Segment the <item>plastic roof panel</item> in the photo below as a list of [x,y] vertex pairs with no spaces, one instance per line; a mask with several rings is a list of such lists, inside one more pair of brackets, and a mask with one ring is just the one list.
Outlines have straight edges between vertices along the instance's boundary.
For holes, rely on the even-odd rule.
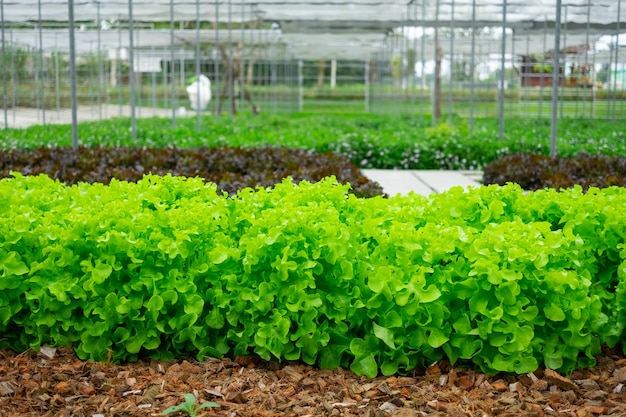
[[[464,22],[472,22],[472,0],[440,0],[439,17],[435,16],[436,12],[435,1],[428,0],[424,3],[425,16],[421,15],[422,3],[397,0],[361,0],[339,1],[317,0],[295,1],[245,1],[217,2],[220,19],[226,20],[230,4],[232,22],[248,18],[256,11],[261,12],[263,19],[271,21],[317,20],[322,21],[347,20],[356,21],[400,21],[412,17],[420,19]],[[67,21],[68,9],[68,0],[15,0],[4,2],[4,19],[9,22],[24,21],[38,21],[40,5],[43,20]],[[129,13],[128,1],[78,0],[73,2],[76,20],[95,20],[98,12],[103,19],[124,19]],[[555,21],[556,1],[514,0],[507,3],[507,20],[511,22],[541,20]],[[195,20],[198,9],[201,20],[215,20],[216,2],[173,0],[174,20]],[[170,21],[170,0],[133,0],[133,15],[136,20],[153,21]],[[592,1],[589,14],[591,22],[604,25],[617,22],[619,0]],[[480,20],[498,22],[502,20],[503,2],[492,1],[488,2],[476,1],[477,15]],[[588,0],[570,0],[562,4],[568,12],[568,20],[574,23],[586,23]]]
[[[132,0],[133,16],[137,23],[134,44],[139,47],[170,47],[170,30],[145,30],[145,22],[169,22],[172,17],[176,21],[214,21],[217,12],[221,22],[256,21],[260,19],[278,24],[281,30],[259,32],[247,31],[243,36],[250,43],[279,42],[286,45],[287,50],[299,59],[366,59],[383,46],[392,30],[401,26],[451,27],[462,28],[490,26],[501,27],[503,19],[503,1],[476,1],[476,21],[472,20],[473,4],[472,0],[440,0],[438,9],[434,0],[419,1],[383,0],[288,0],[216,2],[177,0]],[[517,53],[542,51],[544,42],[548,49],[553,49],[556,7],[556,0],[537,2],[533,0],[512,0],[507,3],[506,25],[514,30],[513,45],[507,40],[507,52],[513,50]],[[620,22],[619,0],[570,0],[563,4],[561,14],[567,45],[580,45],[606,34],[616,34]],[[18,42],[38,47],[38,37],[33,35],[33,30],[21,32],[11,27],[28,21],[36,30],[40,6],[42,19],[47,22],[54,21],[62,28],[66,25],[68,13],[68,0],[15,0],[3,2],[5,25]],[[74,13],[78,22],[95,22],[98,16],[111,22],[128,20],[129,2],[120,0],[75,0]],[[103,48],[127,47],[128,35],[120,36],[118,29],[95,31],[92,23],[90,30],[76,30],[78,52],[92,51],[99,36]],[[69,42],[66,29],[49,31],[45,29],[44,48],[69,50]],[[195,43],[198,35],[195,30],[175,30],[175,45],[189,47]],[[495,39],[477,41],[477,53],[487,54],[500,52],[501,42]],[[199,36],[201,43],[213,43],[219,35],[221,43],[227,39],[227,31],[201,30]],[[454,53],[468,54],[471,49],[469,39],[454,39]],[[419,55],[432,56],[432,39],[428,39],[427,48]],[[445,54],[449,48],[449,40],[444,35],[440,42]],[[229,32],[236,43],[242,35],[238,29]],[[169,13],[173,3],[173,17]]]

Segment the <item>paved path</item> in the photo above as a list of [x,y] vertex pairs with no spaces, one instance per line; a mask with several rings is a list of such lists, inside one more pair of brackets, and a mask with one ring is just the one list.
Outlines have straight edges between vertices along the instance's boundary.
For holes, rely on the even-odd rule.
[[[131,113],[131,106],[122,106],[106,104],[99,105],[88,105],[80,106],[77,110],[77,116],[78,122],[93,121],[117,117],[130,117]],[[17,108],[7,110],[7,117],[8,127],[13,128],[22,128],[37,124],[44,124],[44,113],[42,109],[26,108]],[[67,124],[71,123],[71,109],[67,108],[61,109],[47,109],[45,112],[45,120],[46,124]],[[135,107],[135,114],[137,118],[157,116],[160,117],[171,117],[172,113],[171,109],[167,109],[144,107]],[[2,109],[0,109],[0,128],[4,128],[4,114]],[[194,112],[187,111],[186,115],[196,114]]]
[[410,191],[427,196],[433,193],[440,193],[445,191],[454,186],[460,186],[465,187],[472,186],[477,187],[481,185],[482,171],[454,171],[432,170],[388,170],[362,169],[363,174],[370,179],[379,183],[383,188],[384,192],[391,196],[393,196],[399,193],[404,195],[409,193]]

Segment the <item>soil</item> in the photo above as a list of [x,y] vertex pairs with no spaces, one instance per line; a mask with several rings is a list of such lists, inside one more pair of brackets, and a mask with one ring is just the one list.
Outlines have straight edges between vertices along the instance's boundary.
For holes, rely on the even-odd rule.
[[[121,365],[87,362],[78,359],[71,349],[43,347],[40,352],[29,351],[21,353],[0,350],[0,416],[67,416],[112,417],[159,416],[169,407],[183,403],[185,394],[195,394],[197,406],[209,400],[220,406],[195,410],[198,416],[314,416],[436,416],[480,417],[489,416],[626,416],[626,358],[612,351],[599,357],[595,368],[578,370],[567,378],[551,370],[539,370],[532,374],[488,376],[471,370],[451,367],[444,361],[407,376],[380,377],[372,379],[357,376],[346,370],[323,370],[297,363],[278,363],[247,357],[199,362],[192,359],[164,362],[146,360]],[[185,412],[173,412],[169,416],[187,416]]]

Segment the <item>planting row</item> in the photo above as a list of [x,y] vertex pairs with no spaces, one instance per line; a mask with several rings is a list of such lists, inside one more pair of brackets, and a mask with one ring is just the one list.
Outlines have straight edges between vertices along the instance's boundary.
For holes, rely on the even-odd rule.
[[348,187],[330,178],[317,183],[284,181],[271,189],[243,189],[230,198],[199,178],[146,176],[135,184],[114,180],[108,185],[80,183],[70,187],[44,176],[28,177],[17,174],[15,178],[0,180],[0,348],[36,349],[43,344],[72,345],[82,359],[125,361],[141,357],[260,355],[264,359],[297,360],[327,368],[342,366],[369,377],[406,372],[444,358],[488,372],[530,372],[542,365],[565,372],[592,365],[602,346],[622,343],[626,318],[626,250],[624,234],[626,195],[624,188],[545,190],[527,194],[517,185],[481,187],[464,192],[460,187],[428,198],[417,195],[362,199],[348,193]]
[[351,184],[353,193],[361,197],[369,197],[383,194],[382,187],[363,176],[358,168],[344,157],[328,152],[321,154],[282,147],[242,148],[229,147],[211,148],[175,148],[97,147],[81,147],[75,150],[69,147],[59,148],[42,147],[32,150],[12,150],[0,151],[0,178],[10,177],[12,172],[19,172],[26,175],[44,174],[70,185],[80,181],[92,183],[96,182],[108,184],[112,178],[122,181],[137,181],[146,174],[200,177],[217,184],[218,189],[233,194],[241,188],[273,185],[290,176],[296,182],[303,180],[318,181],[333,174],[339,182]]
[[[548,119],[507,119],[504,138],[499,138],[499,124],[497,119],[476,119],[471,133],[467,121],[455,118],[450,126],[446,123],[433,127],[428,119],[420,121],[419,117],[407,118],[373,115],[303,115],[286,116],[263,115],[252,118],[245,117],[223,118],[217,121],[211,116],[202,117],[200,130],[195,117],[178,119],[174,129],[170,118],[137,119],[136,139],[132,139],[129,119],[118,119],[81,123],[78,129],[80,144],[88,146],[128,146],[149,148],[175,146],[180,148],[199,147],[243,146],[247,147],[280,146],[310,150],[321,153],[330,151],[346,157],[360,168],[403,169],[479,169],[502,156],[519,152],[548,155],[550,148],[550,124]],[[613,155],[626,155],[626,121],[581,120],[565,119],[559,122],[557,148],[560,156],[573,156],[582,151],[598,154]],[[66,147],[72,145],[72,131],[69,125],[32,126],[27,129],[0,129],[0,149],[31,149],[43,146]]]
[[526,190],[535,190],[543,188],[568,188],[579,184],[585,191],[590,187],[604,188],[610,186],[626,187],[626,157],[580,154],[575,157],[567,158],[525,154],[515,154],[505,156],[484,166],[484,184],[496,184],[503,185],[509,182],[517,183]]

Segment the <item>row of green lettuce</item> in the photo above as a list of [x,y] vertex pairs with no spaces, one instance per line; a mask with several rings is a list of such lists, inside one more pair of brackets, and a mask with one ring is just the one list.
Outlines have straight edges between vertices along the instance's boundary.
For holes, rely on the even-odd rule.
[[[452,124],[445,123],[432,127],[428,119],[422,126],[418,117],[394,117],[382,115],[321,115],[302,114],[286,116],[263,115],[258,117],[222,117],[217,121],[211,116],[202,117],[200,130],[196,117],[178,118],[175,129],[170,118],[137,119],[136,140],[132,139],[129,119],[117,119],[80,123],[78,131],[80,144],[85,145],[162,147],[167,146],[189,147],[206,146],[284,146],[322,152],[331,151],[345,156],[360,168],[403,169],[479,169],[502,156],[521,152],[547,155],[550,151],[550,122],[545,119],[506,119],[503,140],[498,139],[500,127],[497,119],[476,119],[472,133],[466,120],[454,119]],[[626,121],[616,121],[577,119],[560,120],[558,134],[558,152],[560,156],[572,156],[582,151],[595,154],[614,155],[626,155]],[[23,148],[30,149],[42,146],[72,146],[72,131],[70,125],[49,125],[18,129],[0,129],[0,148],[7,149]]]
[[361,199],[347,193],[347,187],[330,178],[317,183],[294,184],[288,179],[270,189],[245,189],[231,197],[216,192],[216,186],[196,178],[146,176],[137,183],[84,184],[67,186],[43,176],[17,176],[0,181],[0,348],[37,349],[44,344],[73,346],[81,359],[125,361],[147,356],[158,358],[257,355],[266,359],[299,360],[325,368],[345,367],[365,376],[400,374],[447,357],[451,362],[486,371],[526,373],[543,366],[566,372],[592,365],[604,346],[622,345],[626,320],[626,189],[616,187],[604,189],[525,192],[516,185],[480,187],[466,191],[459,187],[429,198],[417,195]]

